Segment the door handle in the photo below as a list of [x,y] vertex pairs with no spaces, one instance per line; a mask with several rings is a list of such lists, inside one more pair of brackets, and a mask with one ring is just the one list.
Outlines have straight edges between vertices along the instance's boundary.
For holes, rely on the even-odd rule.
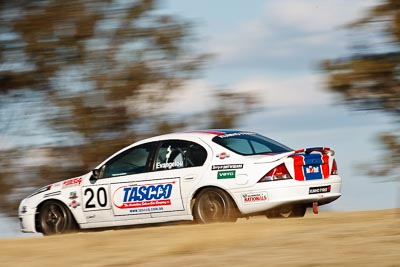
[[184,179],[182,180],[187,181],[191,181],[195,180],[195,175],[189,175],[182,178]]

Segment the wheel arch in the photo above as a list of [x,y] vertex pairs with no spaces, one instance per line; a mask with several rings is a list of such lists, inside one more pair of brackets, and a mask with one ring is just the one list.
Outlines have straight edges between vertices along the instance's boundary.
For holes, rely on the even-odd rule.
[[76,219],[73,213],[70,209],[67,204],[62,201],[62,200],[54,198],[49,198],[51,199],[46,199],[41,202],[37,205],[35,216],[35,230],[38,232],[42,233],[42,231],[40,227],[39,217],[41,209],[43,206],[45,204],[50,201],[56,202],[60,204],[66,208],[69,212],[69,214],[71,217],[75,226],[76,227],[80,228],[79,224],[78,224]]

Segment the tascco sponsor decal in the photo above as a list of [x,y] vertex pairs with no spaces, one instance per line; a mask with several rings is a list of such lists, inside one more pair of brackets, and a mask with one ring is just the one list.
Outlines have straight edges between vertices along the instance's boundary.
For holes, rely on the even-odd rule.
[[228,171],[218,171],[217,175],[217,179],[230,179],[235,178],[236,174],[235,176],[236,171],[235,170],[232,170]]
[[114,200],[114,204],[117,208],[122,209],[130,209],[151,207],[166,206],[171,205],[171,199],[170,199],[174,184],[174,182],[170,183],[165,183],[148,185],[134,186],[124,186],[117,189],[114,195],[122,196],[122,199],[118,198]]
[[242,200],[244,204],[250,204],[254,203],[263,202],[267,201],[267,193],[265,192],[261,192],[259,193],[247,193],[242,195]]
[[226,164],[222,165],[212,165],[212,170],[222,170],[237,169],[241,169],[243,168],[243,164]]

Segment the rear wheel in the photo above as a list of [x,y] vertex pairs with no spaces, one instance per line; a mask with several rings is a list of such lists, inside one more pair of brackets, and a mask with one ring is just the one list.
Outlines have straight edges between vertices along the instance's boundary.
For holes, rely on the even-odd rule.
[[216,188],[207,188],[200,192],[200,193],[196,198],[195,203],[193,209],[193,215],[196,222],[201,223],[228,222],[235,222],[238,216],[237,209],[233,201],[229,195],[224,191],[220,189]]
[[41,232],[45,235],[51,235],[67,233],[73,231],[75,228],[75,223],[69,210],[61,203],[57,201],[47,201],[41,208],[39,214],[39,221]]
[[306,212],[306,207],[304,206],[297,206],[293,207],[289,206],[287,207],[285,207],[277,209],[270,210],[266,212],[266,217],[270,219],[277,218],[297,218],[304,217]]

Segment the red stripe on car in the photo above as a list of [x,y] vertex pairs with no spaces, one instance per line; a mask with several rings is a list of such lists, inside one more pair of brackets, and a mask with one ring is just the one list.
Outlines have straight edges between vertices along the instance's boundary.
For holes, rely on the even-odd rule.
[[294,161],[294,165],[295,179],[300,181],[304,181],[305,179],[303,168],[303,165],[305,165],[304,158],[304,156],[298,155],[293,155],[295,156],[290,156],[292,157]]
[[329,177],[330,176],[329,169],[329,156],[326,154],[322,154],[322,172],[323,176],[325,179]]

